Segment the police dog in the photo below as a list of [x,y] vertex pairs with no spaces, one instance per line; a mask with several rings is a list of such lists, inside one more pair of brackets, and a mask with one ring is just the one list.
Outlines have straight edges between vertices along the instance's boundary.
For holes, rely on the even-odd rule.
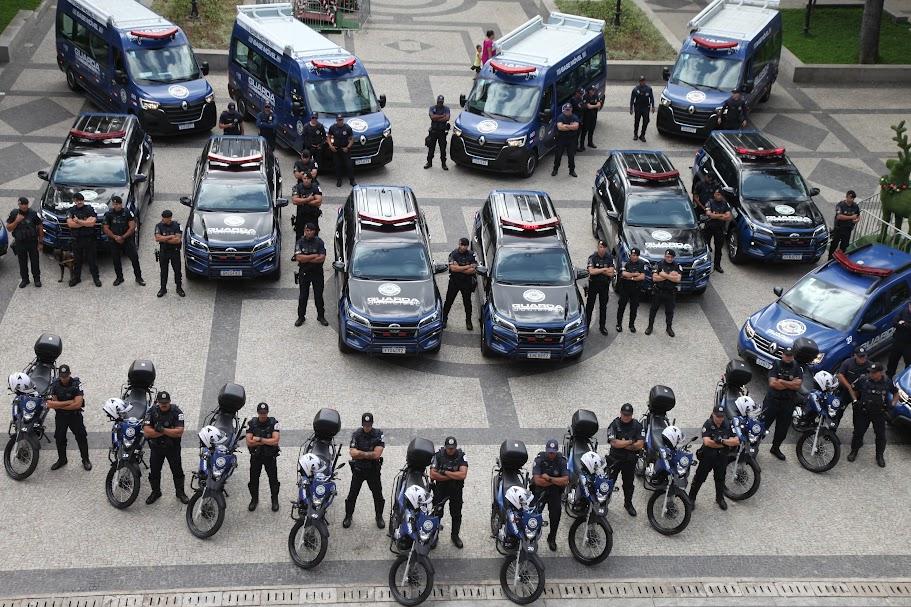
[[73,252],[71,243],[67,243],[60,247],[54,249],[53,256],[60,268],[60,277],[57,282],[63,282],[64,280],[65,271],[68,269],[70,273],[70,279],[72,279],[75,262],[75,257]]

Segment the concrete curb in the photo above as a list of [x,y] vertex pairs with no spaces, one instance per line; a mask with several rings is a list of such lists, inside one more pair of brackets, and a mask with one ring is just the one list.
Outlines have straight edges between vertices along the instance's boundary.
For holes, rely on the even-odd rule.
[[17,44],[17,40],[25,25],[34,17],[40,17],[47,8],[51,5],[54,0],[44,0],[35,10],[19,10],[4,30],[0,34],[0,64],[9,63],[12,59],[14,48],[18,48],[22,44]]
[[209,61],[210,69],[216,71],[227,71],[228,67],[229,55],[229,50],[209,49],[195,49],[195,54],[199,62],[205,61]]

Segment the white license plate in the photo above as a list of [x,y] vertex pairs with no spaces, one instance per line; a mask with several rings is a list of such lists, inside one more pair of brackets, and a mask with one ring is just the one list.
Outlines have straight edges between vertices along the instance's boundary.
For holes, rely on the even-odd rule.
[[694,133],[698,132],[696,127],[682,126],[680,128],[681,131],[689,133]]
[[551,352],[530,352],[526,355],[528,359],[541,359],[546,360],[551,358]]
[[239,277],[243,276],[242,270],[220,270],[220,276],[225,277]]
[[757,357],[756,360],[756,364],[767,369],[771,369],[773,367],[773,363],[762,358]]
[[364,165],[371,164],[372,160],[371,158],[362,158],[360,159],[356,159],[354,162],[355,165]]
[[471,159],[472,163],[483,166],[488,166],[489,162],[487,159],[477,158],[473,158]]
[[782,259],[787,261],[789,260],[798,261],[802,260],[803,255],[797,254],[782,254]]
[[384,354],[406,354],[406,347],[383,347],[381,351]]
[[178,130],[190,130],[194,128],[195,126],[195,122],[189,122],[191,123],[186,123],[178,124]]

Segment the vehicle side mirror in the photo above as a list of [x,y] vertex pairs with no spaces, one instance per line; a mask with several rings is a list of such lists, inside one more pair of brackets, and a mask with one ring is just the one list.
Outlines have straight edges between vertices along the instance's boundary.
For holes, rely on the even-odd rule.
[[734,188],[730,187],[722,187],[721,189],[723,193],[728,195],[731,196],[735,196],[736,192]]
[[863,333],[873,333],[877,331],[877,327],[871,323],[865,323],[860,326],[859,331]]
[[336,467],[336,471],[337,471],[345,467],[347,463],[343,462]]
[[133,184],[137,184],[142,183],[147,181],[147,176],[144,174],[139,173],[141,174],[134,174],[132,177],[132,182]]
[[816,196],[820,194],[820,189],[816,187],[810,188],[809,193],[809,195],[812,197]]
[[49,172],[46,170],[42,170],[37,172],[37,176],[42,180],[47,181],[49,180]]
[[576,280],[578,280],[586,278],[589,276],[589,272],[587,269],[581,268],[575,268],[575,276]]
[[609,219],[616,221],[620,220],[619,219],[619,213],[616,211],[607,211],[606,213]]
[[662,70],[662,77],[664,81],[669,81],[670,75],[670,68],[668,67],[663,67]]
[[332,267],[337,271],[341,272],[345,272],[346,270],[346,265],[344,261],[340,260],[336,260],[332,262]]
[[276,206],[280,208],[288,206],[289,202],[290,201],[286,198],[277,198],[275,202]]
[[200,67],[201,71],[204,76],[208,75],[210,71],[210,66],[208,61],[202,61]]
[[438,274],[446,272],[448,269],[448,264],[441,262],[433,262],[433,270],[434,274]]
[[751,78],[745,80],[743,86],[741,87],[743,92],[746,93],[751,93],[754,87],[754,80]]
[[117,84],[126,85],[128,82],[128,78],[126,73],[122,70],[115,70],[114,74],[114,78]]
[[387,98],[385,94],[381,94],[379,97],[379,104],[381,108],[385,108],[387,102]]
[[479,266],[476,266],[476,274],[482,276],[487,277],[489,273],[489,269],[485,266],[481,265],[477,265]]
[[298,102],[292,102],[291,107],[291,109],[292,113],[296,115],[304,112],[304,106],[302,103]]
[[783,288],[779,287],[773,287],[773,292],[776,296],[781,297],[783,293]]
[[546,108],[539,113],[539,117],[540,121],[545,123],[549,123],[552,117],[552,108]]
[[459,103],[462,108],[466,105],[467,99],[465,94],[460,94],[459,99]]
[[179,198],[179,200],[182,205],[190,207],[192,205],[192,201],[190,197],[184,196]]

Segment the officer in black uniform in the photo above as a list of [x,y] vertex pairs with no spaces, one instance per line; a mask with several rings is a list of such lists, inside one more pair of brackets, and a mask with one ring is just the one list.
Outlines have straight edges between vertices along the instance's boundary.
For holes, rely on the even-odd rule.
[[448,500],[452,522],[451,541],[459,549],[463,548],[463,543],[459,536],[462,518],[463,495],[464,483],[468,469],[467,458],[462,450],[458,448],[457,440],[452,435],[445,439],[444,444],[435,455],[430,470],[430,479],[434,481],[433,498],[434,505],[437,515],[442,517],[444,504]]
[[703,179],[699,179],[695,182],[692,193],[692,201],[699,223],[703,237],[709,249],[712,250],[713,246],[711,240],[711,235],[708,230],[707,224],[708,220],[706,213],[709,203],[713,197],[713,192],[717,187],[710,175]]
[[427,161],[423,168],[427,169],[431,168],[435,148],[439,145],[441,164],[443,170],[448,170],[446,162],[446,136],[450,128],[450,109],[444,103],[444,95],[439,95],[436,100],[436,104],[430,107],[428,114],[431,121],[426,141],[428,149]]
[[350,126],[345,122],[343,114],[337,114],[335,124],[329,127],[326,142],[329,149],[333,156],[336,177],[337,181],[336,186],[341,187],[343,173],[348,179],[351,186],[356,185],[353,175],[353,167],[351,155],[351,151],[354,141],[353,131]]
[[256,125],[259,130],[259,135],[264,138],[272,150],[275,150],[276,138],[276,130],[278,126],[278,120],[273,110],[271,103],[266,102],[262,111],[256,116]]
[[319,165],[317,161],[314,157],[310,149],[304,148],[301,152],[298,160],[296,160],[293,166],[293,173],[295,180],[300,181],[303,175],[309,175],[315,185],[318,185],[318,173]]
[[350,464],[352,475],[350,490],[345,502],[345,517],[343,521],[343,528],[350,528],[357,500],[362,484],[366,481],[373,496],[376,524],[379,529],[385,528],[383,513],[385,502],[382,492],[381,477],[382,455],[385,447],[384,436],[381,430],[373,427],[374,419],[372,413],[363,413],[362,418],[362,427],[353,432],[350,444],[349,453],[352,458]]
[[724,247],[725,230],[728,223],[732,218],[731,208],[724,196],[720,188],[715,188],[712,197],[709,201],[705,212],[707,217],[706,228],[706,232],[710,237],[714,244],[714,271],[720,273],[724,273],[721,264],[721,260]]
[[555,552],[557,548],[556,537],[561,517],[561,501],[563,489],[568,485],[570,479],[565,456],[560,452],[557,440],[552,438],[547,440],[544,451],[538,453],[533,465],[533,485],[532,489],[537,502],[545,501],[548,507],[549,532],[547,540],[549,549]]
[[723,104],[722,109],[717,118],[717,124],[724,129],[729,130],[738,130],[746,127],[747,125],[749,111],[745,101],[741,98],[741,93],[739,89],[735,89],[731,91],[731,97]]
[[840,385],[839,396],[842,406],[840,407],[836,416],[836,424],[839,424],[848,405],[858,400],[858,393],[855,385],[858,380],[868,372],[870,365],[867,355],[866,348],[860,347],[855,348],[853,357],[849,358],[842,362],[837,373],[837,378]]
[[633,406],[629,403],[624,403],[621,408],[619,417],[614,418],[607,430],[607,437],[610,447],[609,456],[616,464],[611,467],[610,477],[615,480],[622,474],[622,478],[624,498],[624,507],[630,516],[636,516],[637,513],[632,503],[632,498],[634,491],[635,469],[638,453],[644,448],[645,432],[641,423],[633,417],[634,411]]
[[802,385],[804,370],[795,360],[793,349],[789,346],[781,349],[781,359],[775,361],[768,374],[768,383],[769,387],[763,403],[762,417],[768,429],[775,424],[775,431],[773,437],[773,443],[770,453],[782,461],[786,459],[785,455],[780,451],[780,446],[786,437],[791,423],[794,407],[799,397],[799,391]]
[[299,284],[298,316],[294,327],[300,327],[305,321],[306,311],[311,285],[313,289],[314,301],[317,313],[317,321],[324,326],[328,326],[328,322],[325,318],[323,292],[324,288],[323,265],[326,254],[325,244],[317,235],[317,227],[312,223],[305,223],[303,235],[296,241],[294,259],[298,264],[297,280]]
[[642,291],[642,285],[650,266],[647,261],[641,258],[639,248],[633,247],[630,251],[629,258],[623,267],[619,280],[619,296],[616,329],[618,333],[622,332],[622,320],[627,304],[630,306],[629,329],[632,334],[636,332],[635,322],[637,317],[639,302]]
[[734,434],[730,423],[725,416],[725,409],[722,404],[713,409],[711,416],[702,426],[702,446],[697,453],[699,464],[695,473],[689,495],[689,500],[695,509],[695,501],[700,488],[706,480],[709,473],[713,473],[714,478],[716,502],[721,510],[727,510],[727,504],[724,497],[725,475],[728,459],[729,449],[739,446],[739,440]]
[[911,361],[911,301],[904,306],[894,319],[892,324],[895,330],[892,337],[892,342],[889,355],[886,374],[891,377],[895,377],[899,360],[902,359],[907,367]]
[[607,311],[611,281],[615,273],[614,260],[603,240],[598,240],[597,251],[588,257],[587,266],[589,274],[589,283],[585,311],[587,324],[591,330],[591,321],[595,305],[596,298],[599,302],[599,328],[602,335],[608,335],[608,330],[606,329]]
[[469,239],[460,237],[459,246],[449,254],[449,282],[443,308],[443,328],[447,325],[449,313],[457,295],[461,292],[465,313],[467,330],[473,330],[472,317],[472,294],[476,287],[477,281],[476,274],[477,260],[474,252],[469,249]]
[[182,287],[182,278],[180,252],[182,241],[182,232],[179,222],[173,220],[173,212],[167,209],[161,213],[161,222],[156,224],[154,234],[155,240],[159,245],[160,287],[157,297],[163,297],[167,292],[168,269],[169,265],[173,270],[176,287],[176,293],[181,297],[185,297],[186,294]]
[[262,470],[265,469],[269,482],[271,497],[271,508],[274,513],[279,510],[278,496],[280,484],[278,479],[277,464],[277,458],[280,453],[280,424],[275,418],[269,416],[269,407],[267,403],[261,401],[256,408],[257,416],[248,422],[246,437],[246,444],[250,452],[250,479],[248,486],[251,496],[251,500],[248,507],[248,511],[254,511],[258,505],[259,497],[259,483]]
[[300,239],[304,232],[304,226],[309,223],[314,225],[318,234],[319,228],[319,218],[322,214],[321,207],[323,196],[320,188],[313,180],[309,173],[301,172],[292,191],[292,202],[296,209],[296,213],[294,221],[296,238]]
[[859,450],[863,443],[864,436],[870,425],[874,425],[876,460],[879,467],[885,468],[884,451],[886,446],[885,421],[885,411],[896,404],[898,396],[889,376],[883,373],[883,366],[879,363],[873,363],[869,368],[868,373],[860,378],[855,385],[858,398],[854,405],[854,428],[850,451],[847,458],[849,462],[855,461]]
[[[570,99],[569,102],[572,108],[572,113],[578,117],[581,117],[583,108],[583,100],[585,92],[583,88],[579,88],[574,91],[573,95]],[[581,119],[580,121],[580,129],[581,127]]]
[[227,104],[227,109],[220,114],[218,127],[222,129],[224,135],[243,135],[243,121],[244,117],[236,110],[236,104],[232,101]]
[[579,151],[585,150],[585,139],[587,139],[588,147],[594,149],[598,148],[593,142],[593,136],[596,126],[598,113],[603,106],[604,100],[604,95],[599,93],[596,86],[590,86],[582,99],[581,106],[581,124],[579,132]]
[[102,229],[109,241],[116,278],[112,285],[117,286],[124,282],[122,269],[121,256],[124,255],[131,261],[135,280],[140,286],[145,286],[139,262],[138,253],[135,245],[134,236],[136,228],[135,215],[128,209],[124,209],[122,197],[115,195],[111,198],[112,208],[106,212],[103,218]]
[[184,414],[178,406],[171,403],[170,394],[166,391],[159,391],[156,396],[155,403],[144,425],[143,432],[150,444],[149,481],[152,490],[145,503],[150,505],[161,497],[161,472],[164,462],[168,461],[174,483],[176,497],[182,504],[187,504],[189,500],[184,491],[184,476],[181,457],[181,438],[184,432]]
[[67,429],[72,432],[76,440],[81,456],[83,467],[87,472],[93,468],[89,458],[87,435],[83,417],[84,405],[84,392],[79,378],[71,376],[71,371],[69,365],[61,365],[58,369],[58,378],[53,381],[49,389],[49,395],[46,404],[49,408],[55,410],[55,429],[54,436],[58,453],[58,460],[51,466],[51,470],[57,470],[64,466],[68,463],[66,451],[67,441]]
[[309,122],[304,126],[302,134],[303,143],[310,152],[315,162],[325,162],[323,155],[323,151],[327,141],[327,137],[326,130],[319,121],[317,112],[313,112],[310,116]]
[[673,249],[667,249],[663,259],[652,268],[653,291],[648,326],[644,334],[649,335],[653,332],[653,326],[659,307],[664,306],[667,334],[671,337],[675,336],[672,325],[674,315],[677,285],[680,281],[682,276],[682,268],[675,260],[676,254]]
[[41,288],[39,252],[43,247],[42,243],[44,235],[43,224],[37,213],[30,208],[29,201],[27,197],[19,197],[17,209],[12,210],[6,223],[6,229],[16,238],[12,246],[19,263],[21,281],[18,288],[23,288],[29,284],[29,262],[30,264],[36,288]]
[[828,259],[832,259],[836,250],[846,250],[850,242],[852,233],[854,228],[861,218],[860,212],[860,208],[856,203],[856,193],[852,190],[848,190],[845,195],[845,199],[836,204],[835,211],[835,218],[831,238],[831,242],[828,255]]
[[[647,85],[645,76],[641,75],[637,86],[632,89],[630,100],[630,115],[634,115],[634,140],[640,140],[646,143],[645,133],[650,120],[650,112],[655,113],[654,95],[651,87]],[[639,129],[640,121],[642,125],[641,130],[641,134]]]
[[578,115],[573,112],[573,105],[570,103],[565,103],[562,107],[562,111],[561,115],[557,117],[556,122],[557,131],[556,138],[556,146],[554,154],[554,163],[551,175],[556,176],[558,172],[563,154],[566,152],[570,176],[577,177],[575,170],[575,156],[578,132],[580,125]]
[[73,237],[73,249],[75,261],[69,286],[72,287],[81,282],[82,265],[87,263],[96,287],[102,286],[99,276],[99,272],[97,264],[97,240],[95,230],[95,225],[97,221],[97,215],[93,207],[85,204],[84,195],[78,192],[73,195],[74,206],[69,209],[67,224]]

